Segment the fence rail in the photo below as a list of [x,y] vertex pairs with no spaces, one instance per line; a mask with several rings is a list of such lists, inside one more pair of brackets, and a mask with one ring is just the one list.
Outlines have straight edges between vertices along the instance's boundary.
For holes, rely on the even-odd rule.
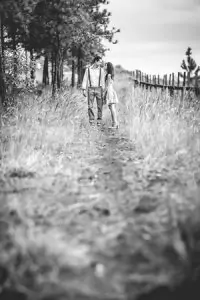
[[200,79],[197,73],[194,77],[190,77],[190,73],[184,72],[185,73],[178,72],[177,76],[176,77],[174,73],[167,75],[167,74],[162,77],[158,75],[149,75],[138,70],[136,70],[132,72],[132,76],[131,77],[135,84],[135,86],[139,85],[140,86],[148,88],[157,88],[168,89],[172,91],[176,90],[180,90],[182,91],[187,90],[191,90],[199,94],[200,90]]

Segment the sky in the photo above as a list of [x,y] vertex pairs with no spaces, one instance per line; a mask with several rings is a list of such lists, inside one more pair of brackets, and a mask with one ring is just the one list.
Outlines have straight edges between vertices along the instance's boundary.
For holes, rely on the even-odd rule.
[[161,75],[181,71],[180,64],[185,57],[185,53],[188,46],[192,47],[192,56],[200,66],[200,0],[115,0],[111,0],[107,8],[112,13],[111,18],[110,27],[114,27],[122,31],[114,36],[118,41],[116,45],[105,43],[106,47],[110,48],[106,55],[106,61],[110,61],[115,65],[119,64],[126,69],[131,71],[138,69],[145,73]]

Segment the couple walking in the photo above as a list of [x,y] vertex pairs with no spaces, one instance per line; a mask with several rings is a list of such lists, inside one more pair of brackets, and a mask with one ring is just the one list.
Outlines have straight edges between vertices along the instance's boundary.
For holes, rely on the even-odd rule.
[[94,57],[92,65],[87,68],[85,72],[82,84],[83,94],[86,97],[88,97],[88,108],[89,122],[93,126],[95,118],[93,110],[94,100],[96,97],[98,114],[97,119],[97,126],[101,125],[102,120],[102,116],[103,104],[107,104],[111,112],[112,124],[111,128],[116,129],[119,127],[117,119],[116,106],[118,102],[117,94],[113,87],[114,77],[114,69],[113,64],[109,62],[104,65],[101,57],[97,55]]

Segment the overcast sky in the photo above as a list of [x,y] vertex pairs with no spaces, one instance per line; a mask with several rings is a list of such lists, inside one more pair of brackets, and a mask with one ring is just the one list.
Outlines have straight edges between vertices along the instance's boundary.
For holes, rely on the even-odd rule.
[[106,60],[115,64],[120,64],[125,68],[129,70],[139,69],[146,73],[157,74],[162,74],[176,72],[180,71],[180,64],[184,56],[186,50],[188,46],[192,47],[194,60],[200,65],[200,0],[140,0],[136,1],[132,0],[111,0],[108,6],[108,10],[112,13],[110,25],[120,29],[121,33],[117,34],[118,44],[115,45],[109,44],[110,51],[106,55]]

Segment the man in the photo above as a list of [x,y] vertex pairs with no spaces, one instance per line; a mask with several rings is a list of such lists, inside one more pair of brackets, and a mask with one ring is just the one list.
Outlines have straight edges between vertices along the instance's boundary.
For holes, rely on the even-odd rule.
[[86,68],[84,76],[82,83],[83,94],[86,98],[88,95],[88,109],[89,121],[91,125],[94,125],[95,116],[94,115],[93,108],[94,100],[96,97],[98,114],[97,117],[97,126],[101,125],[102,120],[103,100],[103,92],[105,85],[105,80],[104,69],[102,65],[103,64],[102,59],[98,54],[94,58],[93,63],[92,65]]

